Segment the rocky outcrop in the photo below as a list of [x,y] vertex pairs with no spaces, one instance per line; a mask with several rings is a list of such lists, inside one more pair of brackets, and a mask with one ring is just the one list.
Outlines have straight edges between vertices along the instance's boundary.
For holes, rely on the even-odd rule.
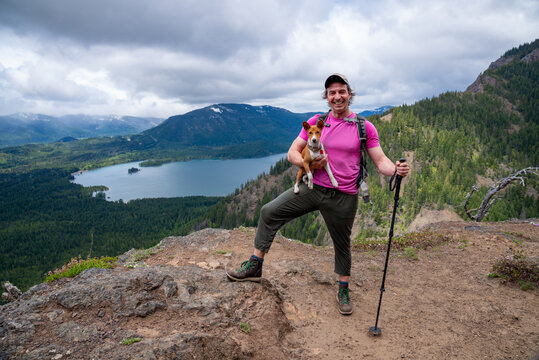
[[534,50],[521,59],[523,61],[529,63],[539,61],[539,48]]
[[[534,62],[539,60],[539,49],[535,49],[520,59],[516,60],[518,58],[515,56],[503,56],[493,62],[489,65],[488,70],[495,70],[501,67],[514,61],[522,61],[528,63]],[[496,86],[496,79],[486,73],[481,73],[477,78],[466,90],[466,92],[477,93],[483,91],[486,85]]]
[[490,64],[488,69],[490,70],[494,70],[499,68],[511,62],[515,59],[515,56],[511,56],[503,57],[503,56],[498,59]]
[[477,78],[466,90],[466,92],[476,93],[481,92],[484,90],[486,84],[487,85],[496,86],[496,79],[491,76],[483,74],[482,74],[477,77]]
[[[222,271],[212,271],[193,265],[180,266],[156,265],[131,268],[118,267],[114,269],[89,269],[72,279],[63,279],[54,283],[44,283],[33,287],[18,300],[0,308],[0,359],[227,359],[239,359],[249,357],[265,344],[259,343],[248,345],[242,344],[240,323],[252,324],[254,320],[266,320],[273,326],[260,334],[271,343],[278,344],[280,339],[290,328],[280,308],[281,301],[277,292],[267,280],[261,284],[228,282]],[[183,242],[186,247],[204,237],[198,234],[190,237],[166,238],[164,247]],[[286,351],[279,346],[272,348],[272,357],[286,358]],[[122,345],[121,340],[139,337],[139,342],[129,345]],[[204,235],[211,244],[208,230]],[[264,305],[257,308],[254,304]]]
[[[220,359],[403,359],[460,359],[464,353],[469,359],[532,359],[537,354],[539,315],[538,288],[522,291],[518,285],[502,284],[499,279],[486,277],[495,261],[514,252],[535,259],[539,253],[539,219],[494,223],[474,223],[455,221],[430,224],[425,232],[395,237],[395,244],[410,241],[413,258],[393,246],[381,317],[382,337],[374,338],[367,331],[375,320],[386,250],[353,251],[351,295],[355,310],[352,315],[343,317],[337,309],[335,296],[338,286],[334,272],[334,252],[332,248],[308,245],[277,236],[265,261],[262,283],[239,283],[227,281],[224,267],[235,267],[252,252],[255,228],[240,228],[232,230],[205,229],[183,237],[167,237],[152,249],[128,251],[115,269],[89,269],[75,277],[37,285],[12,302],[0,307],[0,359]],[[431,240],[440,238],[447,242],[435,245]],[[518,335],[507,337],[507,329]]]
[[22,294],[22,293],[16,286],[12,284],[8,281],[6,281],[2,286],[5,291],[2,295],[2,300],[6,302],[10,302],[15,300],[19,298]]

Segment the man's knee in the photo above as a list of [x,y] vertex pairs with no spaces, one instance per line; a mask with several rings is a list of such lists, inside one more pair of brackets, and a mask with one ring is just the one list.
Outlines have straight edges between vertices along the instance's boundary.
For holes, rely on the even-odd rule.
[[260,214],[260,218],[263,222],[267,223],[268,222],[272,219],[272,216],[274,209],[271,205],[271,202],[262,206]]

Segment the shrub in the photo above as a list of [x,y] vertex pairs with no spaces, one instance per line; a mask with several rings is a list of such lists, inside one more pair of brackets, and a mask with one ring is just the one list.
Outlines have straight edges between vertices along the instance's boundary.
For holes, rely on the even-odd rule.
[[488,277],[493,278],[502,278],[504,283],[509,282],[518,282],[522,290],[529,290],[534,288],[532,287],[539,285],[539,261],[535,259],[531,259],[522,254],[522,250],[516,253],[499,260],[493,265],[492,270]]
[[64,264],[60,269],[56,269],[48,272],[45,281],[48,282],[54,281],[66,277],[75,277],[83,271],[90,268],[103,268],[110,269],[116,266],[117,259],[118,258],[114,257],[89,258],[82,260],[80,254],[78,258],[72,258],[68,264]]

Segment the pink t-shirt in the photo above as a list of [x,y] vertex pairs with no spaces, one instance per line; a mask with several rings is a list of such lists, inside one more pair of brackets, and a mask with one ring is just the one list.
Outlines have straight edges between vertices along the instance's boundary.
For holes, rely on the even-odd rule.
[[[359,136],[356,123],[334,118],[330,112],[325,121],[326,125],[322,131],[321,140],[328,157],[328,160],[333,174],[339,185],[338,190],[350,194],[357,194],[356,180],[359,173],[360,145]],[[379,146],[379,142],[377,130],[371,122],[366,121],[367,143],[367,148],[371,148]],[[314,183],[324,187],[333,188],[327,172],[323,169],[315,171],[313,178]],[[308,124],[315,125],[320,115],[320,113],[308,120]],[[307,141],[308,137],[306,130],[302,128],[299,137]],[[348,118],[352,118],[356,115],[352,113]]]

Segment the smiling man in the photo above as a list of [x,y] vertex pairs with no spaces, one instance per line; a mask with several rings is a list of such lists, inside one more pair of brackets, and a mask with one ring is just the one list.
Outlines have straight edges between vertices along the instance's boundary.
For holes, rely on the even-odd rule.
[[[286,191],[262,208],[256,235],[253,254],[249,260],[243,262],[237,271],[227,270],[227,276],[234,281],[260,281],[262,276],[262,267],[264,259],[270,248],[276,233],[285,223],[308,212],[319,210],[323,217],[333,242],[335,251],[335,265],[334,270],[339,276],[339,287],[336,298],[339,312],[344,315],[350,315],[353,311],[348,284],[350,279],[351,261],[350,238],[353,222],[357,211],[358,201],[357,181],[360,168],[361,147],[357,124],[357,116],[350,109],[350,103],[355,95],[346,77],[340,74],[333,74],[326,79],[323,97],[327,100],[330,110],[325,116],[325,125],[321,138],[326,154],[315,159],[311,164],[311,169],[318,169],[313,176],[314,187],[311,191],[306,184],[300,184],[299,193],[295,194],[293,188]],[[398,162],[394,163],[385,155],[379,144],[377,130],[371,122],[365,120],[367,153],[379,171],[388,177],[396,173],[404,177],[408,175],[409,169],[408,164]],[[298,167],[303,166],[302,150],[307,144],[307,133],[303,128],[288,150],[288,160]],[[322,170],[328,162],[339,187],[334,188],[326,171]],[[307,121],[311,125],[315,125],[322,114],[318,114]]]

